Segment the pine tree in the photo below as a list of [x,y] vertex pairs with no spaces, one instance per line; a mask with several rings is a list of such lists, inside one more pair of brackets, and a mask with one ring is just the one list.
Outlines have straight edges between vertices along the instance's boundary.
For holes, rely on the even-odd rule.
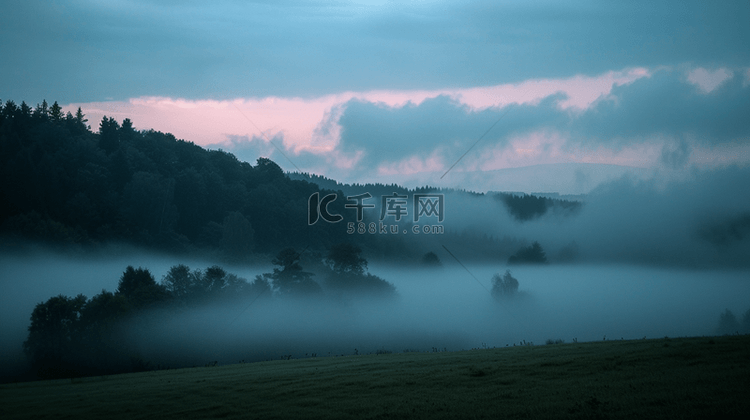
[[83,130],[88,130],[90,127],[86,125],[86,122],[88,122],[88,119],[84,118],[85,117],[80,107],[79,107],[76,113],[75,117],[76,121],[80,126]]
[[108,153],[112,153],[119,148],[119,125],[115,119],[111,117],[104,116],[100,123],[99,134],[99,146]]
[[37,106],[34,111],[34,117],[40,120],[47,120],[49,115],[49,109],[48,104],[45,99],[42,103],[43,104],[37,104]]
[[62,109],[59,105],[57,101],[55,101],[52,106],[49,110],[49,116],[52,121],[57,123],[61,122],[63,118],[63,114]]

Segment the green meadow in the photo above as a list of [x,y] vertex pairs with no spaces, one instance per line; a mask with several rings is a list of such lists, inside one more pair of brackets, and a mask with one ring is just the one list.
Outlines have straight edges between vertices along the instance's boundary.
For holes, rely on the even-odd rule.
[[348,418],[423,418],[427,419],[528,418],[744,418],[750,413],[750,335],[739,336],[630,340],[509,347],[452,352],[415,352],[297,359],[159,371],[97,377],[5,384],[0,386],[0,418],[80,419],[199,418],[325,419]]

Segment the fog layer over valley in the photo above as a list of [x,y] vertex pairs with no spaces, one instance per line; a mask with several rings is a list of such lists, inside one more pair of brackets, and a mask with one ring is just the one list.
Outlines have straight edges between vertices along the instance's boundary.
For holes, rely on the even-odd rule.
[[520,344],[522,340],[543,345],[546,339],[587,340],[675,336],[714,335],[720,312],[728,308],[739,314],[750,308],[750,285],[747,271],[690,271],[601,266],[549,268],[523,268],[512,272],[521,284],[518,295],[511,299],[497,301],[488,292],[489,280],[496,271],[488,267],[468,267],[484,284],[483,288],[460,266],[451,266],[439,271],[391,269],[372,270],[396,285],[400,297],[395,301],[351,300],[347,301],[278,299],[247,304],[208,306],[177,316],[151,327],[154,340],[143,344],[143,357],[169,364],[169,359],[160,357],[162,352],[219,358],[222,363],[272,359],[287,355],[297,358],[315,353],[320,356],[375,352],[379,350],[398,352],[406,350],[430,351],[434,348],[453,350]]
[[[515,239],[527,244],[536,240],[546,249],[549,262],[624,263],[689,267],[750,266],[750,196],[746,190],[750,182],[750,168],[729,167],[710,171],[693,171],[679,175],[675,173],[661,173],[646,181],[627,177],[602,185],[587,195],[581,206],[571,211],[552,207],[540,216],[528,221],[518,221],[500,201],[486,196],[472,196],[456,193],[446,195],[446,231],[482,233],[496,238]],[[436,243],[436,238],[431,236],[430,241]]]
[[[520,285],[515,296],[495,300],[489,292],[492,275],[505,271],[504,265],[467,264],[465,269],[442,253],[443,268],[413,269],[371,263],[370,272],[396,285],[397,299],[343,298],[328,294],[312,298],[296,298],[268,295],[255,299],[232,299],[179,309],[143,311],[125,323],[125,338],[134,358],[152,368],[202,365],[216,361],[220,364],[275,359],[412,351],[451,351],[474,348],[511,346],[525,343],[544,344],[546,340],[586,341],[607,339],[707,335],[715,334],[720,314],[727,308],[740,315],[750,308],[750,271],[718,269],[691,270],[619,265],[511,266]],[[58,294],[73,296],[84,292],[89,298],[103,289],[114,291],[126,264],[149,268],[158,282],[177,261],[145,255],[132,255],[107,261],[73,260],[51,255],[22,258],[3,257],[2,332],[2,376],[15,375],[24,364],[21,349],[34,305]],[[229,272],[248,279],[269,271],[268,267],[226,268]],[[203,262],[193,262],[190,268],[206,268]]]
[[[543,344],[548,340],[582,341],[745,332],[750,304],[750,196],[743,192],[750,183],[750,169],[729,168],[688,175],[680,181],[634,181],[627,178],[600,187],[575,208],[553,207],[531,220],[518,220],[497,197],[459,192],[445,193],[445,234],[349,234],[349,243],[361,249],[365,271],[352,278],[372,289],[347,294],[347,281],[327,285],[325,255],[333,248],[314,244],[308,249],[288,249],[290,260],[282,264],[275,250],[256,249],[251,258],[264,264],[227,264],[217,253],[202,260],[186,255],[166,257],[150,252],[121,248],[78,257],[46,250],[6,252],[0,256],[1,375],[13,379],[29,368],[21,346],[29,335],[30,316],[37,305],[59,295],[95,297],[104,291],[115,292],[127,266],[147,268],[158,284],[176,264],[204,271],[216,264],[249,283],[258,278],[273,285],[272,271],[278,266],[300,264],[291,275],[316,296],[306,298],[285,296],[283,288],[269,289],[258,297],[249,287],[240,295],[204,300],[122,310],[130,315],[118,318],[116,347],[138,368],[173,367],[260,360],[389,352],[453,350],[519,345],[525,343]],[[491,294],[493,276],[509,270],[518,283],[517,293],[498,299]],[[545,255],[550,264],[507,265],[533,242],[541,262]],[[720,331],[718,318],[728,308],[738,320],[730,319]],[[419,258],[429,251],[439,264],[418,266]],[[374,298],[374,292],[393,294],[387,282],[395,286],[395,298]],[[383,247],[367,247],[387,243],[390,254],[383,254]]]

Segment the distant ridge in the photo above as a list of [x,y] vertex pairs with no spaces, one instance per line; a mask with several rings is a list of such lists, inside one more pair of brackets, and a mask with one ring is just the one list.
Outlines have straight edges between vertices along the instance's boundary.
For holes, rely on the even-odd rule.
[[[394,184],[411,189],[426,186],[464,190],[482,193],[494,191],[519,194],[523,193],[548,198],[581,201],[583,196],[602,184],[626,176],[631,176],[638,179],[646,178],[651,173],[648,169],[621,165],[588,163],[571,163],[543,164],[494,170],[463,172],[456,169],[440,180],[441,172],[424,172],[405,175],[389,175],[370,178],[369,182],[389,185]],[[327,189],[337,189],[347,185],[319,175],[310,175],[307,180]],[[289,173],[291,179],[301,179],[293,173]]]

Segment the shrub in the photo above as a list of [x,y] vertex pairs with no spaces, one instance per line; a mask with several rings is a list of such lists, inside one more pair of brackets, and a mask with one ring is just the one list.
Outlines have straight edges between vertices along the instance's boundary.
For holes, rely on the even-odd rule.
[[441,267],[442,265],[441,261],[440,260],[437,255],[433,252],[428,252],[422,257],[422,261],[421,261],[423,265],[431,267]]
[[539,243],[535,241],[531,246],[520,249],[513,255],[509,258],[508,263],[509,265],[520,264],[546,264],[547,262],[546,254]]
[[513,277],[510,270],[506,270],[504,275],[495,274],[492,279],[492,288],[491,292],[493,297],[498,298],[513,297],[517,292],[519,284],[517,279]]

